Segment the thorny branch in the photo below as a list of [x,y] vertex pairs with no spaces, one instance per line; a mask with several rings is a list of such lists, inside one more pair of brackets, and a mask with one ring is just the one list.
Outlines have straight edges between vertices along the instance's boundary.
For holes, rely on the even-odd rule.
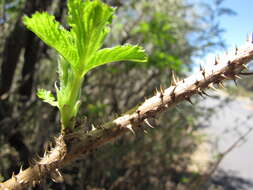
[[191,103],[190,97],[196,94],[199,95],[207,95],[204,90],[209,89],[216,90],[215,86],[219,86],[223,87],[223,80],[239,80],[243,70],[247,69],[246,64],[253,60],[253,40],[251,35],[246,44],[239,48],[235,48],[232,52],[224,54],[222,57],[216,57],[212,66],[208,68],[200,68],[200,71],[193,75],[180,81],[173,75],[171,85],[168,89],[161,89],[155,93],[156,95],[146,100],[141,105],[134,108],[130,111],[110,122],[106,123],[87,133],[82,130],[56,138],[56,146],[50,151],[45,151],[45,155],[39,160],[34,163],[27,169],[23,171],[22,169],[16,176],[14,173],[10,179],[0,184],[0,190],[18,190],[25,189],[29,186],[39,184],[42,180],[48,176],[61,176],[58,169],[59,169],[69,164],[78,159],[81,159],[84,155],[93,151],[105,144],[114,140],[128,131],[135,133],[135,130],[141,127],[140,124],[145,123],[148,127],[152,127],[148,121],[149,118],[156,117],[159,113],[171,108],[180,102],[186,100]]

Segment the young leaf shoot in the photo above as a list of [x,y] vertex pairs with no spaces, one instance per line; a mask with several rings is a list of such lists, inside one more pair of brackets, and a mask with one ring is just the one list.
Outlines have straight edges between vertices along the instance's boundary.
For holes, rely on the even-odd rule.
[[104,41],[110,30],[109,24],[111,24],[115,13],[115,9],[98,0],[90,1],[92,0],[68,0],[68,15],[67,19],[70,30],[66,30],[60,23],[55,20],[55,17],[45,12],[41,13],[37,12],[30,17],[24,16],[23,21],[27,28],[33,32],[49,46],[55,49],[59,55],[58,64],[59,86],[55,85],[57,97],[57,100],[51,92],[41,89],[38,90],[37,94],[39,98],[53,106],[57,106],[61,115],[62,134],[68,131],[72,131],[75,124],[75,120],[80,106],[80,94],[84,76],[90,70],[106,63],[115,62],[126,60],[130,61],[143,62],[147,62],[147,56],[142,47],[138,46],[128,45],[118,46],[110,48],[102,48]]

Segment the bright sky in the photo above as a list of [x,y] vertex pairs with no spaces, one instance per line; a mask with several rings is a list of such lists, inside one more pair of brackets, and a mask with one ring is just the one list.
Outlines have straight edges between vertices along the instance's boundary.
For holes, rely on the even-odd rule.
[[224,16],[220,18],[220,22],[221,26],[227,31],[224,34],[224,38],[226,41],[228,46],[239,45],[237,46],[242,45],[245,41],[247,34],[253,32],[253,0],[225,0],[223,4],[224,7],[226,7],[230,8],[235,11],[238,14],[234,16]]
[[[225,41],[227,46],[226,49],[229,50],[234,49],[235,45],[239,46],[245,43],[247,35],[253,32],[253,0],[225,0],[223,4],[222,3],[222,7],[229,8],[236,12],[236,15],[232,16],[222,16],[219,18],[220,26],[226,31],[223,33],[223,37]],[[225,52],[221,52],[221,49],[218,49],[217,52],[214,52],[207,54],[205,58],[200,59],[196,59],[196,61],[197,65],[201,63],[204,67],[208,67],[208,65],[213,64],[215,55],[220,54]],[[194,72],[199,68],[197,67],[193,69],[193,73]],[[207,2],[211,2],[214,0],[203,0]]]

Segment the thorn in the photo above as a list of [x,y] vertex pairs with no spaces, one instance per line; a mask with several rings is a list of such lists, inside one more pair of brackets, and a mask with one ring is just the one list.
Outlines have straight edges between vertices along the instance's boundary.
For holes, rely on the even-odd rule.
[[250,69],[246,66],[248,65],[242,64],[242,67],[247,70],[248,70]]
[[14,179],[16,183],[18,180],[17,176],[14,175]]
[[138,115],[139,117],[140,115],[140,113],[141,111],[137,109],[136,112]]
[[170,95],[173,102],[175,101],[175,88],[176,90],[177,86],[175,86],[172,91]]
[[215,57],[215,64],[213,65],[218,65],[218,59],[219,58]]
[[41,175],[41,165],[39,164],[37,165],[38,169],[38,173],[40,177]]
[[195,84],[198,88],[199,83],[198,79],[197,81],[196,79]]
[[221,78],[222,77],[225,79],[229,80],[231,78],[228,78],[225,74],[221,74]]
[[[53,145],[51,141],[47,143],[46,142],[44,149],[45,147],[45,153],[47,153],[51,150],[52,150]],[[57,140],[55,139],[54,139],[55,141]]]
[[233,75],[236,77],[234,78],[241,79],[241,77],[237,75]]
[[221,88],[225,88],[225,87],[222,82],[219,82],[218,84]]
[[238,86],[236,79],[234,78],[233,80],[236,86]]
[[151,128],[154,128],[149,122],[147,118],[145,120],[144,118],[144,122]]
[[162,85],[160,85],[160,90],[161,94],[164,94],[164,87],[163,89]]
[[199,93],[200,96],[204,99],[205,99],[205,95],[204,97],[202,93]]
[[214,87],[213,83],[210,83],[208,86],[208,88],[210,88],[216,91],[218,90]]
[[55,171],[51,173],[51,177],[52,181],[56,183],[60,183],[63,182],[64,178],[63,180],[63,177],[58,169],[55,169]]
[[48,152],[49,151],[45,150],[43,156],[43,157],[47,157],[46,156]]
[[23,184],[24,182],[24,180],[22,179],[20,180],[18,180],[18,182],[19,184]]
[[199,95],[203,98],[205,97],[203,96],[201,88],[197,88],[197,91]]
[[91,131],[95,131],[96,129],[93,123],[91,126],[91,128],[92,126]]
[[238,48],[235,44],[235,54],[236,56],[238,52]]
[[16,178],[14,171],[12,174],[12,178],[16,181],[14,182],[17,182],[17,176]]
[[200,71],[203,71],[204,70],[201,64],[200,65]]
[[155,94],[155,95],[159,95],[160,93],[156,87]]
[[185,99],[191,104],[194,105],[189,96],[188,98]]
[[174,71],[172,71],[172,77],[171,81],[172,79],[171,84],[172,86],[176,86],[177,84],[177,82]]
[[247,42],[252,43],[253,43],[253,33],[249,34],[247,36]]
[[208,95],[203,89],[202,92],[204,95],[205,95],[210,97],[209,93]]
[[175,88],[176,90],[177,86],[175,86],[172,91],[171,93],[175,93]]
[[160,98],[163,104],[163,98],[164,96],[162,92],[160,94]]
[[27,184],[28,182],[29,181],[25,180],[24,179],[23,184]]
[[32,187],[35,187],[36,185],[36,181],[34,179],[32,182]]
[[21,165],[20,169],[19,174],[23,172],[23,165]]
[[206,78],[205,73],[206,75],[205,70],[206,69],[203,69],[202,74],[205,80]]
[[55,81],[54,85],[56,90],[59,91],[59,88],[57,84],[57,81]]
[[134,130],[133,129],[131,124],[130,124],[125,127],[133,133],[133,135],[136,135]]

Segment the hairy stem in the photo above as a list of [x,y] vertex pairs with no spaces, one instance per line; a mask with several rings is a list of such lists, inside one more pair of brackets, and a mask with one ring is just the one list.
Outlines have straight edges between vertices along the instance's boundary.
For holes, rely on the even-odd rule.
[[173,76],[172,86],[166,89],[162,89],[154,96],[148,99],[143,103],[120,117],[99,127],[98,128],[87,133],[79,131],[61,136],[56,139],[56,146],[50,151],[45,153],[44,157],[32,165],[32,166],[16,175],[14,175],[8,180],[0,184],[0,189],[9,190],[25,189],[30,185],[39,183],[42,179],[51,174],[59,174],[58,169],[63,167],[82,157],[88,153],[113,140],[129,131],[133,132],[138,128],[140,128],[140,124],[145,123],[149,127],[148,119],[156,116],[161,112],[176,105],[178,103],[185,100],[190,101],[190,97],[196,94],[205,95],[205,89],[215,89],[214,85],[223,86],[222,83],[225,80],[237,80],[244,69],[246,69],[246,64],[253,60],[253,42],[249,41],[243,46],[214,60],[213,65],[208,68],[200,68],[200,71],[185,79],[178,81]]
[[[75,118],[77,114],[79,106],[79,101],[80,91],[82,84],[83,79],[80,77],[75,77],[73,81],[69,84],[70,88],[69,92],[70,92],[62,108],[60,108],[61,115],[62,133],[66,133],[72,131],[73,128],[75,124]],[[78,76],[77,74],[76,76]],[[66,131],[67,130],[69,131]]]

